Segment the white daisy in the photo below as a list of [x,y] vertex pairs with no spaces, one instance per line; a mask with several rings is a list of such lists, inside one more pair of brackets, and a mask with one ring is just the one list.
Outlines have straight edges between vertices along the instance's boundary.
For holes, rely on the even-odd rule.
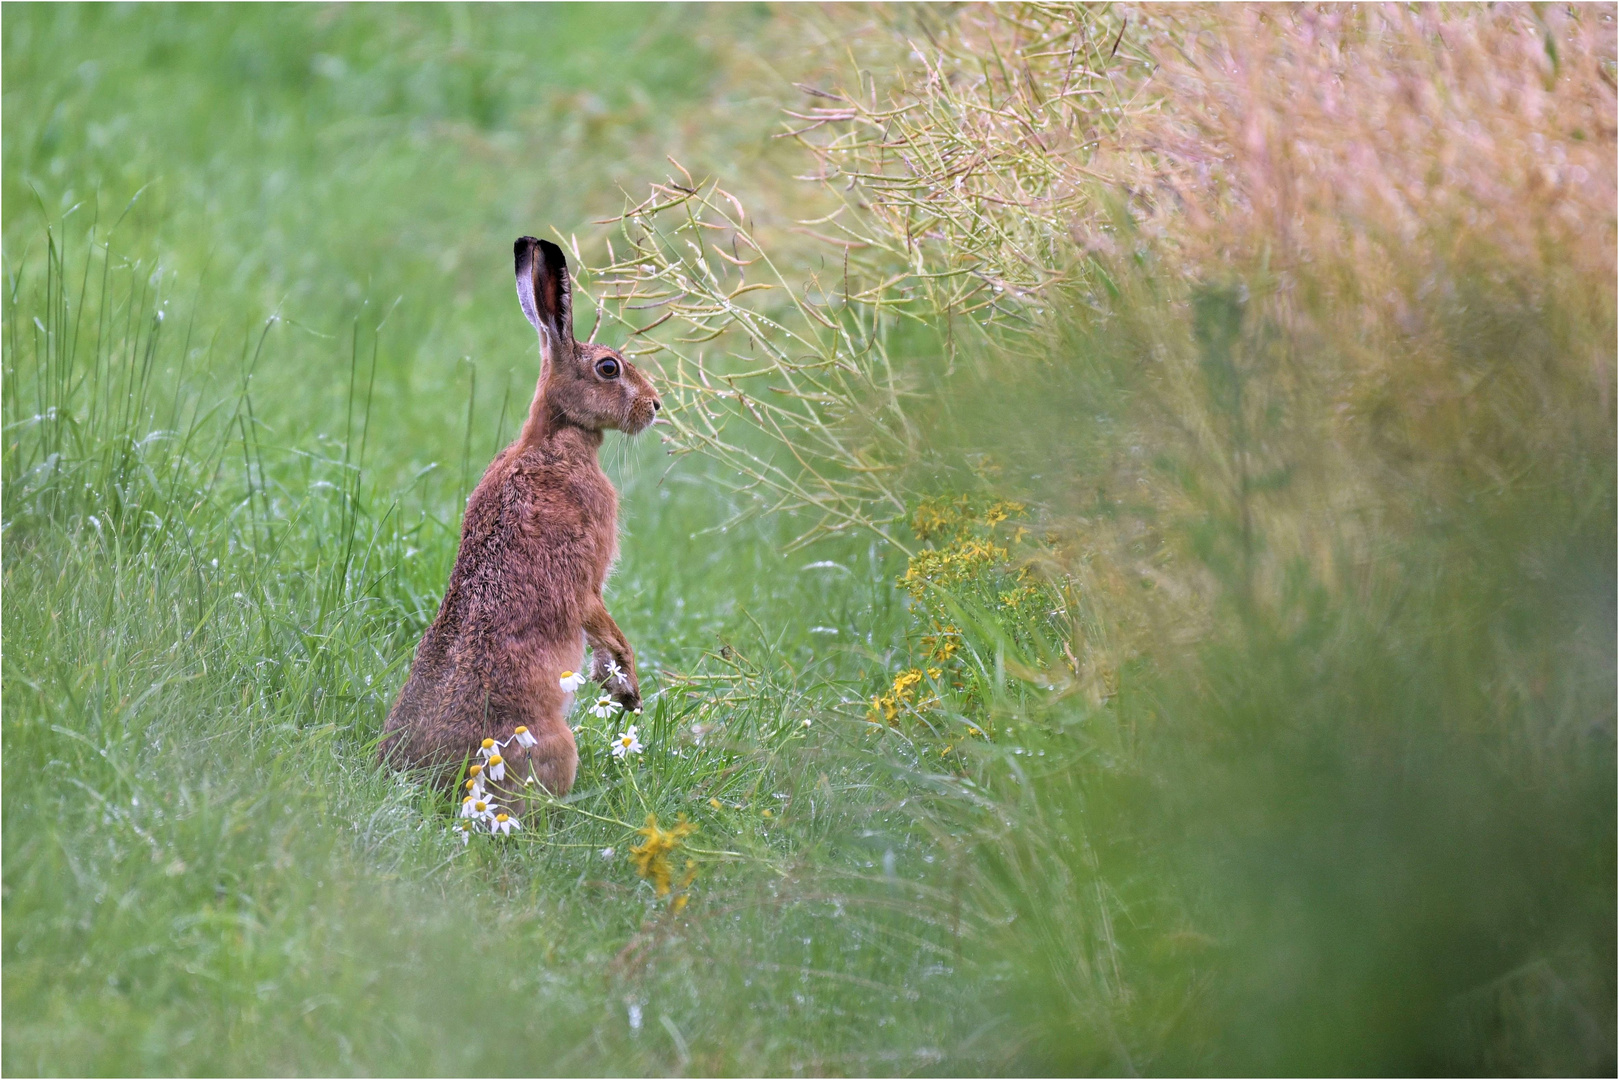
[[487,774],[490,780],[498,783],[504,778],[505,770],[505,765],[503,757],[497,753],[491,756],[488,760]]
[[621,708],[610,696],[604,694],[599,697],[589,710],[592,715],[600,719],[605,719],[610,717]]
[[496,815],[490,823],[491,833],[499,833],[508,836],[513,828],[520,829],[520,823],[514,818],[505,813],[501,813]]
[[461,810],[461,817],[478,821],[488,822],[492,820],[498,811],[498,807],[485,795],[473,796],[469,795],[463,799]]
[[577,691],[587,680],[583,674],[569,670],[562,672],[560,679],[561,688],[565,691],[571,693]]
[[618,735],[612,742],[612,753],[615,757],[622,758],[630,754],[640,754],[643,750],[643,746],[638,737],[638,729],[636,725],[630,725],[626,731]]
[[528,730],[525,726],[520,726],[515,729],[513,737],[520,747],[531,748],[537,745],[537,740]]
[[614,659],[608,658],[603,667],[604,675],[602,680],[603,686],[622,681],[624,673]]

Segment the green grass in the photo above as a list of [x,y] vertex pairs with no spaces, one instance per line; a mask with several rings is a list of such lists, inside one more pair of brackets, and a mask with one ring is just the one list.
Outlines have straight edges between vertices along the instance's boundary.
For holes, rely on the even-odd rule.
[[[637,646],[651,696],[644,758],[620,767],[587,717],[574,809],[531,821],[518,841],[460,847],[447,812],[419,787],[375,770],[369,750],[452,563],[461,500],[526,406],[536,365],[531,332],[512,318],[509,237],[617,208],[630,141],[654,138],[665,109],[700,103],[706,62],[692,13],[617,9],[393,10],[337,19],[317,11],[17,9],[7,18],[6,197],[8,249],[7,641],[18,649],[6,675],[7,1069],[19,1071],[668,1071],[689,1060],[702,1071],[884,1068],[887,1024],[916,1026],[902,1043],[937,1042],[941,1018],[915,1003],[917,928],[880,898],[863,914],[849,857],[822,868],[816,853],[882,797],[880,769],[808,749],[851,739],[829,720],[870,657],[892,645],[901,622],[882,556],[865,543],[782,560],[790,522],[725,525],[739,511],[691,460],[671,464],[653,440],[609,444],[604,459],[623,493],[624,553],[609,602]],[[701,872],[679,927],[625,857],[647,812],[696,820]],[[737,688],[720,703],[673,686],[664,671],[707,672]]]
[[[555,227],[595,258],[587,219],[615,212],[670,150],[721,174],[758,164],[767,124],[717,126],[719,51],[751,48],[764,13],[674,8],[7,7],[4,29],[4,305],[3,1062],[7,1073],[1611,1072],[1614,1055],[1614,500],[1611,401],[1574,416],[1505,484],[1434,464],[1384,485],[1390,529],[1347,587],[1295,566],[1267,602],[1256,601],[1247,556],[1292,488],[1226,490],[1222,463],[1168,439],[1142,462],[1137,423],[1161,404],[1133,325],[1187,322],[1144,301],[1134,320],[1052,328],[1037,354],[993,355],[927,374],[929,470],[907,494],[1021,498],[1031,527],[1082,513],[1098,534],[1142,508],[1112,490],[1119,462],[1182,479],[1190,512],[1160,511],[1138,555],[1191,567],[1213,599],[1199,634],[1157,641],[1119,669],[1107,694],[1043,684],[1071,630],[1042,604],[1070,604],[1091,640],[1138,631],[1058,572],[1024,610],[1001,604],[1011,576],[994,567],[949,588],[895,589],[907,563],[876,539],[844,537],[783,555],[805,523],[765,514],[702,459],[610,435],[603,459],[621,490],[624,542],[607,601],[641,657],[647,753],[627,766],[607,755],[604,725],[585,719],[577,792],[507,840],[458,841],[446,803],[372,763],[379,728],[449,574],[464,497],[527,405],[537,357],[509,284],[511,237]],[[647,814],[693,820],[697,876],[680,911],[636,876],[626,852]],[[868,700],[923,658],[933,620],[963,628],[950,674],[925,679],[938,704],[891,727],[867,724]],[[1484,295],[1498,319],[1455,339],[1456,352],[1532,361],[1565,315]],[[1182,329],[1211,410],[1225,408],[1208,334]],[[1548,396],[1491,399],[1524,422]],[[1308,455],[1307,436],[1266,452]]]

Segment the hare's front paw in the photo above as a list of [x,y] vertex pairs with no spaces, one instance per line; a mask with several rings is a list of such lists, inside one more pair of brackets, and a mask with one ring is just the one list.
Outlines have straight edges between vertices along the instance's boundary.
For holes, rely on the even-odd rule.
[[593,650],[592,659],[591,680],[600,684],[605,692],[609,693],[622,688],[625,672],[615,658],[603,648]]
[[593,656],[592,679],[602,685],[603,692],[615,700],[624,708],[631,711],[640,707],[640,699],[637,677],[632,667],[621,666],[618,660],[603,650],[597,650]]
[[632,667],[627,668],[603,650],[597,650],[593,656],[592,679],[602,685],[603,691],[627,711],[633,712],[641,707],[638,679]]
[[632,673],[618,684],[608,688],[608,692],[620,705],[626,712],[635,713],[640,711],[642,704],[637,681]]

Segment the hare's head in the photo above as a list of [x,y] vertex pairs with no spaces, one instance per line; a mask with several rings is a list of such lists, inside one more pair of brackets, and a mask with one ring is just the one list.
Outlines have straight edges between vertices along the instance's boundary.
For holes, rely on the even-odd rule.
[[514,246],[517,291],[523,311],[539,333],[543,365],[541,385],[547,402],[568,422],[588,430],[618,429],[630,435],[650,427],[662,403],[650,381],[617,351],[604,345],[577,342],[573,336],[570,280],[563,251],[554,243],[524,236]]

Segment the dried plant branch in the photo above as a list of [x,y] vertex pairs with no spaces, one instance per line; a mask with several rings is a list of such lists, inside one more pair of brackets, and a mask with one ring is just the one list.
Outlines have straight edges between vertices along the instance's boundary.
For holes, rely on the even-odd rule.
[[[652,183],[646,198],[613,220],[623,245],[596,278],[602,306],[629,336],[631,353],[656,365],[672,405],[667,437],[682,451],[702,450],[735,472],[738,487],[763,496],[762,508],[809,511],[815,523],[800,539],[861,529],[895,540],[891,527],[906,511],[901,480],[921,452],[917,429],[906,413],[915,378],[892,352],[893,330],[904,322],[938,325],[953,319],[989,333],[1016,333],[1034,324],[1021,309],[1087,272],[1074,255],[1073,222],[1098,212],[1088,160],[1099,135],[1124,117],[1125,66],[1144,71],[1137,49],[1115,56],[1123,21],[1073,5],[1033,5],[975,11],[923,45],[896,35],[902,61],[885,84],[805,91],[825,104],[786,112],[786,131],[816,162],[809,180],[826,212],[806,215],[787,230],[836,255],[835,269],[812,271],[778,265],[737,196],[713,182],[698,183],[676,162],[684,182]],[[635,313],[659,311],[650,323]]]
[[[904,476],[925,450],[911,417],[920,374],[895,345],[897,329],[919,325],[1004,343],[1044,326],[1044,309],[1058,292],[1102,305],[1116,285],[1106,268],[1146,262],[1166,285],[1237,275],[1268,283],[1268,318],[1295,329],[1308,319],[1304,282],[1342,319],[1361,320],[1335,340],[1365,339],[1364,369],[1340,372],[1345,401],[1420,377],[1423,328],[1421,298],[1463,252],[1488,253],[1552,287],[1570,274],[1614,278],[1614,23],[1610,9],[1342,7],[1112,9],[1037,3],[963,7],[942,18],[910,9],[876,9],[887,33],[843,34],[851,51],[839,71],[801,79],[809,105],[786,110],[781,138],[810,157],[796,190],[767,199],[764,234],[736,194],[681,169],[617,219],[613,263],[596,278],[609,319],[619,321],[635,354],[659,366],[674,405],[668,434],[678,448],[713,454],[770,507],[813,512],[815,524],[802,538],[861,529],[888,537],[904,509]],[[1182,427],[1204,428],[1190,403]]]

